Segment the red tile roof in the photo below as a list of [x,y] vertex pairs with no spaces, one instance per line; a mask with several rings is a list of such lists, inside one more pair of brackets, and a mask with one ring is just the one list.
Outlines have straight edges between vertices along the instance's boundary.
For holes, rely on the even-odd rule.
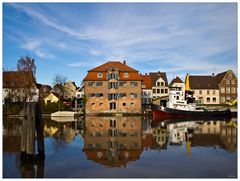
[[152,89],[152,80],[150,75],[141,75],[142,81],[143,79],[142,85],[146,85],[144,86],[146,87],[141,89]]
[[117,70],[131,72],[131,71],[135,72],[138,71],[134,69],[119,61],[109,61],[97,67],[90,70],[88,71],[94,72],[92,71],[100,72],[104,72],[112,68],[119,69]]
[[[118,61],[119,62],[108,61],[110,62],[108,62],[97,67],[93,69],[89,70],[87,75],[84,79],[84,81],[101,81],[106,81],[107,79],[107,71],[113,69],[114,69],[119,71],[119,80],[137,80],[141,81],[142,79],[137,70],[134,69],[126,65],[125,64]],[[100,78],[97,76],[100,71],[102,73],[102,77]],[[125,77],[124,74],[126,72],[128,72],[128,77]]]

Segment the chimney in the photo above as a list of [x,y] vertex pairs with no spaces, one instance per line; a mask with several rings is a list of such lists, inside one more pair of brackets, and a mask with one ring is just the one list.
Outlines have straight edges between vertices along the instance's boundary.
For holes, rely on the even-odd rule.
[[212,73],[212,77],[216,76],[214,75],[216,74]]
[[146,72],[145,75],[148,75]]
[[123,64],[126,65],[126,60],[123,60]]

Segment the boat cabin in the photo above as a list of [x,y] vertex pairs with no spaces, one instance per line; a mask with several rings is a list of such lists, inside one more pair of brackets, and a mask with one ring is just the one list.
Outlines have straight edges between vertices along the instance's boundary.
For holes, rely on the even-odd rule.
[[185,101],[185,97],[184,92],[183,92],[181,87],[169,87],[169,101],[167,103],[167,107],[169,108],[189,111],[190,110],[195,110],[196,108],[197,107],[193,104],[188,104],[186,100]]

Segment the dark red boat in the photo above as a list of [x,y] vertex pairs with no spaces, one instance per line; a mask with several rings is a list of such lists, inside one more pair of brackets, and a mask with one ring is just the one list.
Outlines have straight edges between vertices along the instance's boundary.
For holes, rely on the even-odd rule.
[[180,118],[218,118],[227,117],[231,117],[231,112],[229,108],[222,110],[212,109],[214,110],[201,109],[191,110],[193,111],[175,109],[171,108],[163,107],[156,107],[152,109],[153,119],[156,120],[161,119]]

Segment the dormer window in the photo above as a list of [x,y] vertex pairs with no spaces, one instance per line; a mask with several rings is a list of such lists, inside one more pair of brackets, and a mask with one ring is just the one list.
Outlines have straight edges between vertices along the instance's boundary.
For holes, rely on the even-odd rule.
[[102,78],[103,76],[103,74],[102,73],[98,73],[97,76],[98,78]]
[[129,77],[129,76],[128,72],[125,72],[124,75],[124,77]]

